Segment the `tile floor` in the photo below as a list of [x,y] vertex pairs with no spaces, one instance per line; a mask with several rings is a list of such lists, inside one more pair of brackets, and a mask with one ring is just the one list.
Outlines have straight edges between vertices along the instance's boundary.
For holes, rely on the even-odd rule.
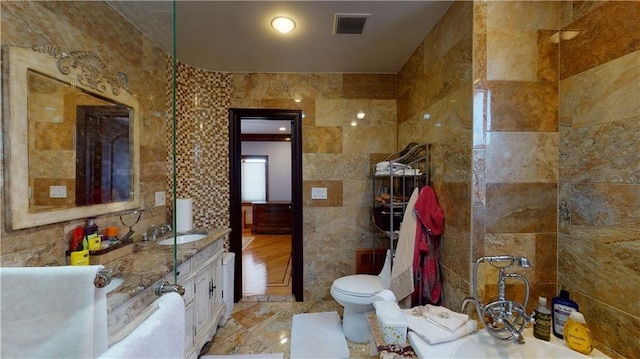
[[[230,318],[224,326],[218,330],[208,348],[203,354],[218,355],[268,353],[283,353],[285,359],[290,358],[290,343],[293,314],[305,313],[336,311],[341,315],[342,307],[333,301],[309,302],[296,302],[286,298],[271,298],[249,297],[235,304]],[[351,359],[369,359],[369,345],[348,342]]]

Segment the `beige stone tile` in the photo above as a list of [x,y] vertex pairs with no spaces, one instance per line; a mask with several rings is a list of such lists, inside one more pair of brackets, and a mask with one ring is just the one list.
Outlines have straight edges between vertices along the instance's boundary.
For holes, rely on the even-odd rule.
[[[303,206],[308,207],[343,207],[343,181],[303,181]],[[311,193],[313,187],[327,188],[327,199],[311,199]]]
[[513,184],[501,183],[488,183],[487,188],[487,207],[486,211],[487,221],[486,225],[487,233],[536,233],[555,232],[557,228],[557,215],[556,198],[557,188],[556,184],[517,183]]
[[[356,100],[344,100],[340,99],[324,100],[320,99],[316,101],[316,115],[318,119],[315,124],[317,126],[335,126],[350,127],[354,121],[360,126],[382,125],[395,128],[396,120],[396,100],[372,100],[368,99]],[[366,115],[363,119],[358,119],[356,115],[361,111]]]
[[438,203],[442,209],[446,223],[458,227],[461,231],[470,232],[470,223],[471,219],[470,215],[471,191],[469,183],[454,183],[444,182],[435,188]]
[[[555,233],[549,234],[539,234],[541,233],[535,235],[535,251],[534,256],[530,259],[533,261],[532,266],[535,272],[535,277],[529,279],[535,279],[535,283],[541,284],[546,283],[554,285],[557,283],[557,236]],[[536,298],[535,296],[531,298]]]
[[640,281],[635,273],[637,272],[636,264],[640,254],[638,242],[604,243],[594,239],[572,237],[561,235],[558,242],[558,272],[561,283],[568,287],[598,299],[602,302],[629,313],[637,313],[640,308],[640,304],[637,300],[637,291]]
[[[417,47],[406,62],[404,64],[397,75],[397,98],[401,98],[403,96],[414,87],[415,82],[419,80],[423,75],[423,66],[422,66],[424,54],[424,40]],[[399,120],[404,120],[404,118],[399,118]]]
[[265,307],[258,304],[254,304],[234,313],[233,314],[233,318],[240,324],[245,328],[249,329],[262,322],[270,318],[276,314],[276,313],[269,308],[265,308]]
[[[640,208],[640,185],[635,184],[631,185],[604,183],[592,183],[578,184],[573,185],[572,189],[571,218],[571,224],[577,226],[590,226],[594,227],[603,226],[609,226],[611,230],[615,230],[615,225],[632,222],[640,223],[640,213],[637,213],[637,209]],[[610,235],[615,236],[615,231]]]
[[484,206],[474,206],[472,208],[472,212],[471,225],[472,223],[470,240],[471,242],[471,256],[469,264],[474,263],[476,259],[481,257],[485,255],[485,234],[486,230],[485,225],[486,219]]
[[327,154],[303,154],[303,178],[306,180],[336,180],[359,179],[369,179],[371,169],[369,164],[368,154],[335,154],[329,153]]
[[396,79],[395,74],[343,74],[343,89],[344,97],[350,99],[364,98],[375,99],[393,99],[397,98]]
[[640,77],[640,50],[639,50],[597,67],[573,76],[572,98],[573,102],[572,111],[572,126],[577,127],[586,126],[594,124],[631,118],[640,116]]
[[343,206],[348,207],[354,207],[371,206],[373,195],[373,188],[371,180],[345,180],[343,183]]
[[636,139],[640,138],[640,123],[636,118],[627,120],[618,121],[564,131],[561,134],[559,164],[561,179],[572,182],[596,182],[637,183],[640,176],[640,170],[637,165],[640,161],[640,142]]
[[[640,2],[634,1],[610,1],[598,6],[585,5],[584,9],[586,13],[576,21],[568,25],[564,30],[576,30],[580,31],[575,37],[561,42],[560,73],[560,78],[563,79],[593,68],[633,52],[640,50],[640,43],[637,39],[640,28],[640,22],[632,20],[640,17]],[[584,56],[586,50],[590,56]]]
[[487,80],[510,81],[535,81],[537,77],[536,75],[537,31],[533,30],[501,28],[489,28],[487,31],[487,53],[486,57],[487,65]]
[[473,82],[476,83],[487,79],[487,37],[486,33],[475,33],[473,43]]
[[487,1],[487,18],[488,28],[514,29],[555,30],[559,29],[560,17],[560,7],[559,2],[551,1]]
[[566,79],[558,81],[558,120],[559,126],[571,126],[572,124],[573,93],[573,78],[570,77]]
[[440,260],[450,269],[459,275],[465,278],[470,278],[471,276],[469,264],[472,260],[470,257],[470,235],[468,231],[451,225],[447,225],[443,236],[440,243],[441,247],[441,251]]
[[352,234],[369,233],[370,224],[369,215],[369,206],[365,207],[350,207],[320,208],[316,214],[316,232],[327,234],[342,234],[346,236]]
[[490,97],[489,101],[490,111],[487,115],[487,131],[520,131],[557,132],[558,126],[557,84],[550,82],[523,82],[497,81],[483,84]]
[[432,31],[428,34],[425,40],[425,48],[430,50],[436,58],[442,58],[465,37],[470,36],[473,32],[473,2],[465,1],[453,3],[438,23],[434,27]]
[[486,181],[489,183],[535,182],[537,165],[536,160],[537,155],[536,151],[538,143],[538,134],[529,132],[491,132],[488,136],[488,142],[486,150],[486,160],[487,166],[490,170],[486,172]]
[[369,153],[374,151],[389,152],[394,152],[396,148],[395,143],[396,134],[394,128],[390,126],[356,126],[352,127],[347,127],[343,128],[342,148],[342,152],[346,154],[357,153]]
[[342,128],[333,126],[331,127],[307,127],[303,128],[303,153],[342,153]]
[[474,28],[473,30],[474,34],[486,34],[487,28],[487,7],[488,1],[475,1],[474,4],[474,12],[473,16],[474,24]]
[[552,30],[539,30],[537,35],[538,39],[537,44],[537,80],[542,81],[558,81],[559,44],[550,41],[550,37],[558,31]]
[[559,173],[558,163],[559,147],[559,133],[555,132],[541,132],[543,133],[538,133],[535,151],[536,155],[536,160],[535,181],[545,183],[558,181]]
[[473,163],[472,186],[472,206],[476,207],[480,206],[484,207],[486,200],[486,151],[482,149],[477,150],[473,150]]

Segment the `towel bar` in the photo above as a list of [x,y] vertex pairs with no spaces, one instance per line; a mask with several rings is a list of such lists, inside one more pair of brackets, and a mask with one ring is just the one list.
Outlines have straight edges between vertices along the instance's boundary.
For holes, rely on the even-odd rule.
[[94,283],[95,287],[99,288],[103,288],[107,286],[111,282],[111,278],[110,271],[106,269],[100,269],[97,274],[94,280]]

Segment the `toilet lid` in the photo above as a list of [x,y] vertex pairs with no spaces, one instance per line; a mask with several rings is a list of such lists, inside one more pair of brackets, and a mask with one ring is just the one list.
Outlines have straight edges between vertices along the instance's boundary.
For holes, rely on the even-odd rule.
[[372,296],[383,290],[382,280],[378,276],[362,274],[347,276],[336,279],[333,283],[334,289],[346,294],[354,296],[365,297]]

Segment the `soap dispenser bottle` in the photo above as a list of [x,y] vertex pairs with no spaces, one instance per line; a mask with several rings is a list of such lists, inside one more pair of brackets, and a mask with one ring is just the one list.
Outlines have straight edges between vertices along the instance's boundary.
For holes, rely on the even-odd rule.
[[590,330],[587,326],[584,316],[579,311],[573,311],[566,322],[563,331],[564,340],[568,347],[585,355],[589,355],[593,349],[593,342]]
[[562,289],[559,296],[552,299],[552,323],[553,333],[557,338],[563,339],[563,330],[565,323],[569,317],[571,313],[579,310],[578,304],[570,299],[570,295],[568,291]]
[[534,317],[535,321],[533,333],[536,338],[547,341],[550,341],[551,321],[551,311],[547,305],[547,297],[539,297],[538,301],[538,305],[534,311]]

